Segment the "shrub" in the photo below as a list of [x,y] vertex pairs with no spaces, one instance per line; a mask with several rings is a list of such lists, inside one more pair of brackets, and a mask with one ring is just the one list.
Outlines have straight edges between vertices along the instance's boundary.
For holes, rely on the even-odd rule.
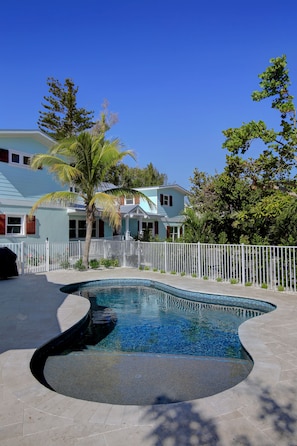
[[60,266],[62,269],[69,269],[70,267],[70,262],[67,260],[63,261],[61,261]]
[[252,282],[245,282],[245,286],[248,286],[246,287],[251,286],[252,286]]
[[268,287],[267,283],[262,283],[261,288],[263,289],[267,289]]
[[197,276],[197,274],[196,273],[192,273],[191,276],[192,278],[196,278]]
[[176,275],[176,271],[171,271],[171,273],[172,275]]
[[180,274],[181,276],[185,276],[187,274],[185,272],[181,272]]
[[157,268],[153,268],[153,271],[156,272],[159,270]]
[[231,278],[230,283],[233,284],[237,284],[238,282],[238,280],[234,278]]
[[285,289],[283,285],[278,285],[277,290],[278,288],[278,291],[282,292],[282,291],[286,290]]
[[89,266],[93,269],[97,269],[100,265],[100,262],[96,259],[91,259],[89,262]]
[[166,272],[166,271],[162,269],[159,271],[163,274],[167,273]]
[[218,282],[222,282],[222,277],[217,277],[216,280]]
[[151,269],[150,268],[149,266],[145,266],[144,269],[145,270],[147,271]]
[[80,271],[82,271],[86,270],[86,266],[83,264],[82,259],[82,258],[78,260],[77,260],[75,264],[74,265],[74,269],[76,269]]
[[203,276],[203,280],[208,280],[208,276]]

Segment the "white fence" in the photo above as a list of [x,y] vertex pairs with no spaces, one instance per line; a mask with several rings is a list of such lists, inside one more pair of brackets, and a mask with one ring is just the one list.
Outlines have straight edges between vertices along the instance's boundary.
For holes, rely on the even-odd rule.
[[[159,242],[122,241],[112,240],[93,240],[90,249],[90,259],[117,259],[120,266],[149,269],[167,273],[187,275],[210,280],[225,281],[275,289],[284,289],[288,291],[296,292],[296,286],[297,247],[289,246],[228,245],[218,244],[206,244],[200,243],[194,244]],[[75,263],[82,257],[84,242],[80,241],[65,243],[48,243],[38,244],[20,243],[0,244],[0,246],[6,246],[16,253],[18,257],[18,268],[20,273],[34,273],[74,267]]]

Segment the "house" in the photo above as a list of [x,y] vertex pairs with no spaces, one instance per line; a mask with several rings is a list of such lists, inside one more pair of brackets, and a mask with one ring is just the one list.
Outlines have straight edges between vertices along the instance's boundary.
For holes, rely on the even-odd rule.
[[[47,193],[62,190],[61,184],[46,169],[34,170],[30,169],[30,158],[37,153],[46,153],[55,144],[54,140],[38,130],[0,130],[0,243],[22,242],[42,243],[46,240],[57,242],[84,239],[86,231],[84,205],[79,205],[64,207],[53,204],[42,205],[36,212],[33,218],[29,218],[31,207],[42,196]],[[112,238],[129,239],[143,236],[146,229],[152,236],[162,240],[170,238],[174,240],[182,235],[183,216],[181,216],[187,191],[178,185],[167,185],[142,188],[136,189],[148,196],[155,206],[151,209],[145,200],[132,197],[124,197],[120,200],[119,207],[122,218],[122,226],[119,233],[115,233],[108,223],[101,218],[101,210],[99,209],[93,228],[93,238]],[[102,185],[103,190],[112,185]]]

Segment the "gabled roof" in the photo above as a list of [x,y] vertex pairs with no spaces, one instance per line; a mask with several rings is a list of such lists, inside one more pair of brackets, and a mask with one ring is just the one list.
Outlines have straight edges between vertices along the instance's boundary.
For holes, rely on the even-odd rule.
[[140,216],[147,217],[150,215],[142,209],[139,205],[135,205],[131,204],[132,205],[121,205],[120,208],[120,212],[124,217],[129,215],[130,216]]
[[0,130],[0,136],[12,138],[11,137],[19,138],[30,137],[34,139],[49,148],[51,148],[56,142],[56,141],[44,133],[39,130]]

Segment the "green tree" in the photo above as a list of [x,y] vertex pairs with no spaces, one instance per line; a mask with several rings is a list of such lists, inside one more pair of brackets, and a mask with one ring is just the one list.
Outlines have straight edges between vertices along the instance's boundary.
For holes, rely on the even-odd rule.
[[[260,90],[252,92],[252,99],[257,102],[268,98],[272,98],[271,107],[280,113],[280,121],[278,129],[268,128],[264,121],[252,121],[245,123],[239,128],[230,128],[222,132],[226,138],[222,146],[230,152],[229,161],[233,161],[237,155],[244,155],[248,150],[254,141],[259,141],[264,147],[258,158],[254,159],[250,158],[245,161],[245,174],[254,186],[276,189],[280,187],[291,188],[293,184],[291,174],[292,169],[295,165],[295,154],[297,142],[296,117],[296,111],[293,101],[293,97],[289,92],[290,80],[287,65],[286,55],[270,60],[271,65],[262,73],[259,76],[260,80]],[[240,158],[236,158],[241,162]]]
[[99,188],[106,180],[106,173],[126,156],[135,157],[131,150],[120,151],[120,144],[118,139],[110,141],[105,139],[104,134],[94,135],[88,132],[83,132],[76,137],[64,139],[52,148],[48,154],[37,154],[33,157],[31,165],[34,170],[44,166],[55,175],[62,185],[73,186],[74,192],[64,190],[47,194],[40,198],[31,209],[32,215],[41,204],[48,202],[55,202],[65,206],[71,203],[84,202],[86,214],[86,234],[83,258],[83,264],[88,267],[89,254],[92,232],[92,228],[97,208],[102,209],[102,218],[107,218],[113,228],[117,228],[121,225],[118,197],[123,196],[141,196],[152,206],[151,201],[144,195],[130,188],[115,188],[100,192]]
[[119,164],[110,170],[107,175],[107,180],[111,183],[117,185],[122,185],[126,187],[134,187],[132,188],[146,187],[163,185],[167,180],[167,174],[159,173],[157,169],[150,162],[145,168],[129,167],[123,163],[119,163]]
[[77,98],[78,87],[75,87],[74,83],[70,78],[65,79],[64,86],[56,79],[50,77],[46,80],[49,87],[49,96],[45,96],[44,99],[46,102],[42,104],[45,110],[46,111],[39,111],[39,116],[38,125],[39,129],[57,141],[66,138],[74,136],[85,130],[92,128],[95,124],[93,121],[93,111],[88,111],[83,108],[77,108]]

